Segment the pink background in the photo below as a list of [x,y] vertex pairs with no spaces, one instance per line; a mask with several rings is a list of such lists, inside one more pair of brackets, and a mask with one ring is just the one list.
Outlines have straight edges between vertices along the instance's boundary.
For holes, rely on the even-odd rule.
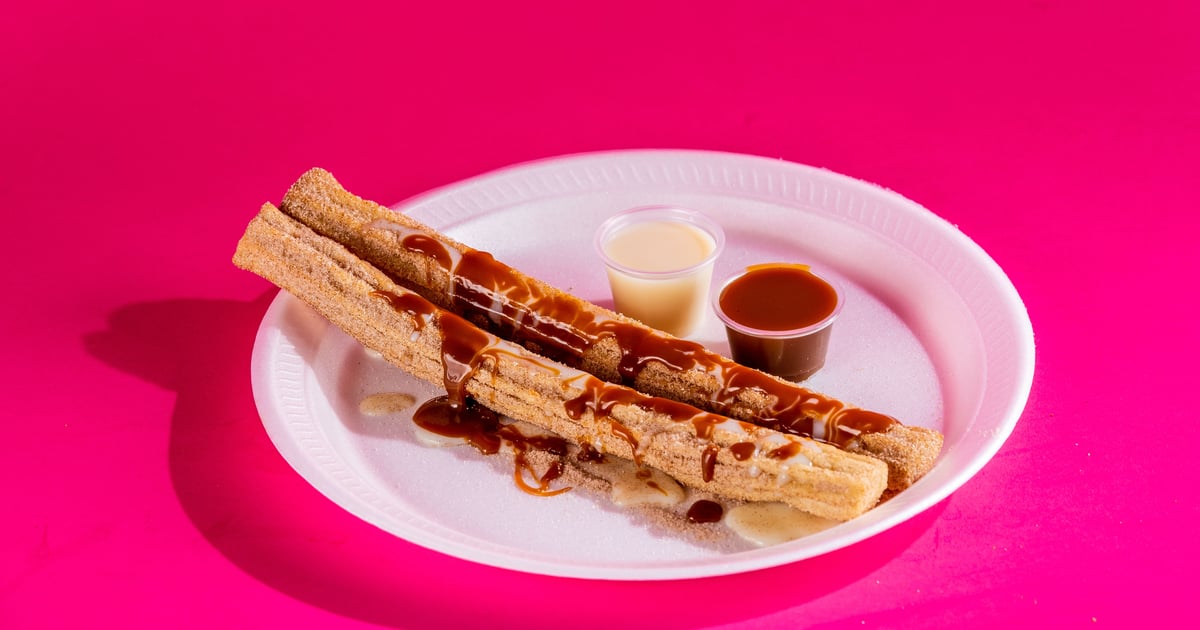
[[[0,190],[4,204],[3,516],[0,520],[0,627],[369,626],[682,627],[944,627],[965,622],[1129,625],[1136,620],[1172,624],[1193,611],[1197,506],[1194,466],[1197,236],[1195,181],[1200,154],[1200,14],[1193,2],[1112,4],[1043,0],[978,8],[787,2],[424,3],[373,8],[293,0],[271,3],[15,3],[0,22]],[[999,455],[966,486],[925,514],[863,543],[807,562],[736,576],[666,583],[609,583],[542,577],[475,565],[413,546],[360,522],[317,493],[289,468],[269,443],[252,403],[247,367],[255,329],[274,290],[228,263],[236,240],[260,203],[278,198],[303,169],[320,164],[361,195],[387,203],[505,165],[564,153],[640,147],[699,148],[749,153],[820,166],[893,188],[957,225],[1005,267],[1029,309],[1038,341],[1036,378],[1027,411]]]

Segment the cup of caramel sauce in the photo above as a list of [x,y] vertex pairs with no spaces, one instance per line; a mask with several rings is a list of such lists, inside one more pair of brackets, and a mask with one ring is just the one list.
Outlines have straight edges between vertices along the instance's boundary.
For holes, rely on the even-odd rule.
[[726,280],[713,298],[714,308],[725,326],[732,357],[737,362],[792,381],[802,381],[812,376],[824,366],[833,323],[843,307],[843,296],[833,282],[814,273],[808,265],[788,263],[768,263],[749,266]]
[[676,206],[647,206],[630,209],[611,216],[597,230],[594,242],[595,248],[605,265],[616,310],[645,324],[679,337],[692,333],[704,319],[714,263],[724,247],[724,233],[721,226],[701,212]]

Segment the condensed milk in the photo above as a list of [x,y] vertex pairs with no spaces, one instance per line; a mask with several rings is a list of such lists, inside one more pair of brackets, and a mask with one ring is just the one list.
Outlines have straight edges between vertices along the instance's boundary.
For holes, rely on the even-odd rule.
[[688,336],[702,322],[706,311],[714,261],[724,248],[724,233],[719,225],[699,212],[674,206],[650,206],[630,210],[614,215],[602,224],[596,235],[595,246],[606,267],[616,310],[641,322],[679,337]]

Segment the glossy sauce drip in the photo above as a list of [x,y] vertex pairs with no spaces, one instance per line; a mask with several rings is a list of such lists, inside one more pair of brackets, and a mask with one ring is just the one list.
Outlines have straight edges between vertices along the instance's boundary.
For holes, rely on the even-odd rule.
[[398,312],[410,314],[413,318],[416,332],[423,331],[426,319],[435,313],[437,309],[432,303],[413,293],[397,294],[392,292],[378,290],[370,292],[371,296],[383,299],[389,303],[392,308]]
[[708,444],[702,452],[701,457],[701,463],[702,477],[705,482],[711,482],[714,477],[717,460],[717,456],[720,450],[718,446],[714,444]]
[[687,512],[686,517],[689,522],[696,523],[714,523],[721,520],[724,511],[721,505],[713,501],[703,499],[695,502],[690,507]]
[[619,405],[633,404],[641,400],[643,396],[627,388],[616,387],[599,379],[590,376],[584,378],[583,393],[564,403],[564,408],[569,417],[575,420],[580,420],[589,409],[597,419],[609,417],[613,408]]
[[450,271],[452,263],[450,254],[443,244],[434,238],[425,234],[413,233],[403,237],[400,244],[408,250],[431,258],[443,269]]
[[[548,293],[485,252],[470,250],[463,253],[454,270],[453,311],[477,323],[484,324],[491,332],[531,348],[543,355],[578,368],[585,351],[602,338],[615,337],[623,351],[617,370],[623,383],[632,383],[641,369],[651,362],[660,362],[680,371],[696,369],[719,376],[721,384],[713,399],[714,411],[726,414],[742,389],[759,389],[774,398],[774,404],[752,419],[755,424],[788,433],[805,436],[844,447],[862,433],[885,431],[897,421],[883,414],[852,408],[803,388],[777,380],[712,353],[696,342],[675,338],[617,320],[600,320],[565,295]],[[433,250],[436,261],[450,261],[449,254],[441,255],[431,242],[408,236],[417,251]]]
[[581,309],[571,300],[560,294],[546,292],[518,275],[509,267],[497,262],[489,253],[473,250],[464,252],[454,271],[454,289],[451,309],[476,322],[483,322],[492,333],[526,346],[549,358],[577,366],[581,357],[594,340],[586,334],[593,321],[592,314]]
[[472,403],[461,406],[453,404],[447,396],[441,396],[426,401],[414,413],[414,423],[426,430],[441,436],[463,440],[484,455],[498,454],[502,441],[500,434],[501,424],[497,415],[485,407]]
[[634,464],[640,464],[639,441],[635,435],[625,426],[619,422],[609,419],[612,434],[617,437],[625,441],[630,447]]
[[[597,419],[609,419],[613,434],[625,440],[633,450],[635,462],[641,462],[637,452],[638,442],[630,429],[610,418],[613,408],[619,405],[632,405],[667,417],[676,422],[692,422],[698,438],[702,440],[711,440],[714,427],[728,419],[704,412],[687,404],[667,399],[647,396],[629,388],[615,385],[587,375],[583,383],[583,394],[564,402],[564,408],[569,417],[579,421],[589,409]],[[705,481],[710,480],[712,476],[706,476]],[[711,445],[707,448],[717,448]]]
[[766,456],[771,459],[784,460],[788,459],[796,455],[800,452],[800,443],[796,442],[790,442],[777,448],[773,449],[766,453]]
[[[549,489],[549,483],[561,476],[563,470],[561,461],[554,461],[541,476],[536,476],[525,454],[531,449],[538,449],[560,457],[567,455],[567,441],[557,436],[526,436],[513,425],[501,423],[497,414],[469,398],[466,391],[466,385],[493,343],[489,335],[455,314],[438,310],[433,304],[414,294],[399,295],[391,292],[375,291],[372,295],[387,300],[395,310],[411,314],[420,327],[425,317],[436,314],[441,332],[443,384],[448,395],[428,400],[414,412],[414,422],[426,430],[447,437],[462,439],[485,455],[497,454],[503,443],[508,442],[515,451],[514,481],[523,491],[541,496],[550,496],[564,492],[571,488]],[[526,482],[525,472],[537,482],[532,485]]]
[[[553,436],[526,436],[512,424],[502,424],[498,415],[470,399],[460,406],[453,403],[448,395],[431,399],[420,406],[414,414],[414,423],[427,431],[443,436],[463,440],[484,455],[493,455],[499,452],[502,445],[507,442],[515,452],[514,482],[523,490],[531,494],[550,496],[566,491],[571,488],[549,489],[549,483],[561,476],[563,469],[560,461],[554,461],[541,476],[536,476],[525,454],[531,449],[538,449],[560,456],[567,454],[567,443],[564,439]],[[526,482],[525,477],[526,472],[537,482],[532,485]]]
[[[567,442],[562,438],[547,436],[525,436],[513,428],[502,433],[502,437],[510,443],[516,452],[515,457],[514,482],[525,492],[540,496],[553,496],[568,491],[570,487],[550,490],[550,483],[562,475],[564,468],[561,460],[553,460],[541,476],[537,476],[525,454],[532,448],[547,451],[561,457],[567,453]],[[529,485],[524,478],[526,472],[536,481],[536,485]],[[505,425],[506,430],[513,425]]]
[[847,408],[841,403],[801,387],[781,382],[762,373],[728,361],[723,370],[723,386],[716,397],[715,405],[727,409],[732,407],[738,392],[747,389],[757,389],[771,396],[775,401],[765,412],[755,417],[753,421],[757,425],[787,433],[804,436],[843,447],[863,433],[883,432],[899,422],[889,416],[859,408]]
[[635,405],[649,411],[666,416],[676,422],[692,421],[699,422],[711,421],[715,422],[724,421],[723,418],[707,414],[692,406],[668,399],[648,396],[630,388],[612,384],[591,376],[586,376],[583,380],[583,393],[563,404],[571,419],[580,420],[588,409],[598,418],[609,417],[613,408],[619,405]]
[[631,325],[620,321],[613,320],[599,323],[593,331],[597,339],[607,336],[615,338],[622,350],[622,355],[617,369],[624,382],[632,383],[637,375],[648,363],[659,362],[679,371],[689,370],[696,366],[707,367],[706,358],[709,354],[707,349],[699,343],[677,338],[665,336],[651,329]]
[[443,311],[438,319],[442,337],[442,360],[444,372],[444,385],[452,405],[461,405],[466,399],[465,385],[477,369],[482,358],[484,349],[491,344],[488,335],[457,315]]
[[726,418],[712,414],[703,413],[692,418],[691,421],[695,429],[697,437],[704,440],[711,440],[716,426],[728,421]]
[[757,450],[757,446],[751,442],[739,442],[730,446],[729,449],[733,457],[738,461],[745,461],[751,458]]

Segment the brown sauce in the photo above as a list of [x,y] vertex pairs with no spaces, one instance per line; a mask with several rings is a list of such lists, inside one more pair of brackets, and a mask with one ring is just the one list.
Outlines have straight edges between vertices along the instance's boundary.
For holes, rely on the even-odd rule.
[[731,445],[729,449],[733,457],[738,461],[745,461],[751,458],[757,450],[757,446],[751,442],[740,442]]
[[715,470],[717,463],[717,458],[720,448],[715,444],[708,444],[702,452],[701,457],[702,478],[706,482],[710,482],[714,478]]
[[691,420],[698,438],[704,440],[711,440],[716,427],[720,424],[728,420],[721,416],[700,412],[700,414],[693,417]]
[[[466,384],[487,355],[492,342],[489,335],[455,314],[440,310],[427,301],[414,294],[399,295],[391,292],[377,291],[371,294],[386,300],[396,310],[410,314],[420,327],[425,317],[436,314],[441,335],[443,382],[447,395],[429,400],[421,405],[414,414],[414,422],[425,430],[447,437],[462,439],[485,455],[497,454],[504,443],[508,443],[515,452],[514,481],[523,491],[547,497],[564,492],[570,488],[550,489],[550,483],[561,476],[563,469],[560,461],[553,462],[540,476],[536,475],[525,456],[529,449],[538,449],[561,457],[567,454],[567,441],[557,436],[526,436],[513,425],[502,423],[498,415],[470,398],[466,390]],[[525,480],[527,475],[536,481],[532,485]]]
[[771,450],[767,453],[767,457],[772,459],[785,460],[794,456],[800,452],[800,442],[790,442],[786,444]]
[[463,440],[483,454],[490,455],[500,452],[501,440],[499,433],[501,424],[497,415],[487,408],[473,404],[460,407],[452,403],[447,395],[428,400],[419,407],[414,414],[414,422],[423,429],[441,436]]
[[[550,483],[561,476],[563,469],[561,461],[554,461],[540,477],[535,474],[525,455],[531,449],[542,450],[558,456],[564,456],[568,451],[567,441],[559,437],[541,435],[527,436],[513,425],[502,423],[496,413],[468,398],[463,405],[452,404],[450,396],[440,396],[423,403],[414,414],[413,421],[420,427],[438,435],[463,440],[484,455],[495,455],[505,442],[514,449],[514,482],[523,490],[532,494],[550,496],[569,490],[569,488],[550,490]],[[526,480],[527,475],[536,481],[530,485]]]
[[749,267],[725,286],[718,297],[718,314],[725,323],[732,356],[740,363],[792,381],[802,381],[812,376],[824,366],[832,330],[832,322],[839,306],[839,296],[833,286],[811,272],[807,266],[777,263]]
[[640,465],[639,442],[637,438],[629,428],[619,422],[610,419],[611,433],[624,441],[629,445],[634,463]]
[[430,236],[423,234],[409,234],[402,239],[401,244],[406,249],[432,258],[443,269],[450,271],[452,263],[449,252],[441,242]]
[[805,328],[819,323],[833,313],[838,303],[838,296],[835,288],[801,265],[763,265],[749,268],[746,273],[729,283],[722,291],[719,298],[720,307],[728,317],[748,328],[771,331],[787,331]]
[[477,323],[481,323],[496,335],[528,347],[549,358],[575,365],[591,343],[585,332],[591,326],[591,314],[578,309],[572,300],[561,294],[546,293],[484,252],[472,250],[464,253],[454,272],[454,289],[451,302],[452,310]]
[[695,502],[688,510],[686,516],[688,521],[694,523],[714,523],[720,521],[724,513],[724,509],[720,504],[710,500],[703,499]]
[[370,295],[383,299],[389,303],[392,308],[398,312],[407,313],[412,316],[417,332],[422,331],[425,325],[425,318],[433,314],[436,310],[433,304],[413,293],[399,294],[387,291],[372,291]]
[[[527,461],[524,450],[517,450],[515,457],[514,483],[525,492],[539,496],[554,496],[569,491],[571,487],[565,487],[554,489],[550,489],[550,483],[562,475],[563,465],[561,461],[553,461],[547,469],[540,477],[536,477],[531,465]],[[526,471],[535,479],[536,484],[532,485],[527,482],[525,478]]]

